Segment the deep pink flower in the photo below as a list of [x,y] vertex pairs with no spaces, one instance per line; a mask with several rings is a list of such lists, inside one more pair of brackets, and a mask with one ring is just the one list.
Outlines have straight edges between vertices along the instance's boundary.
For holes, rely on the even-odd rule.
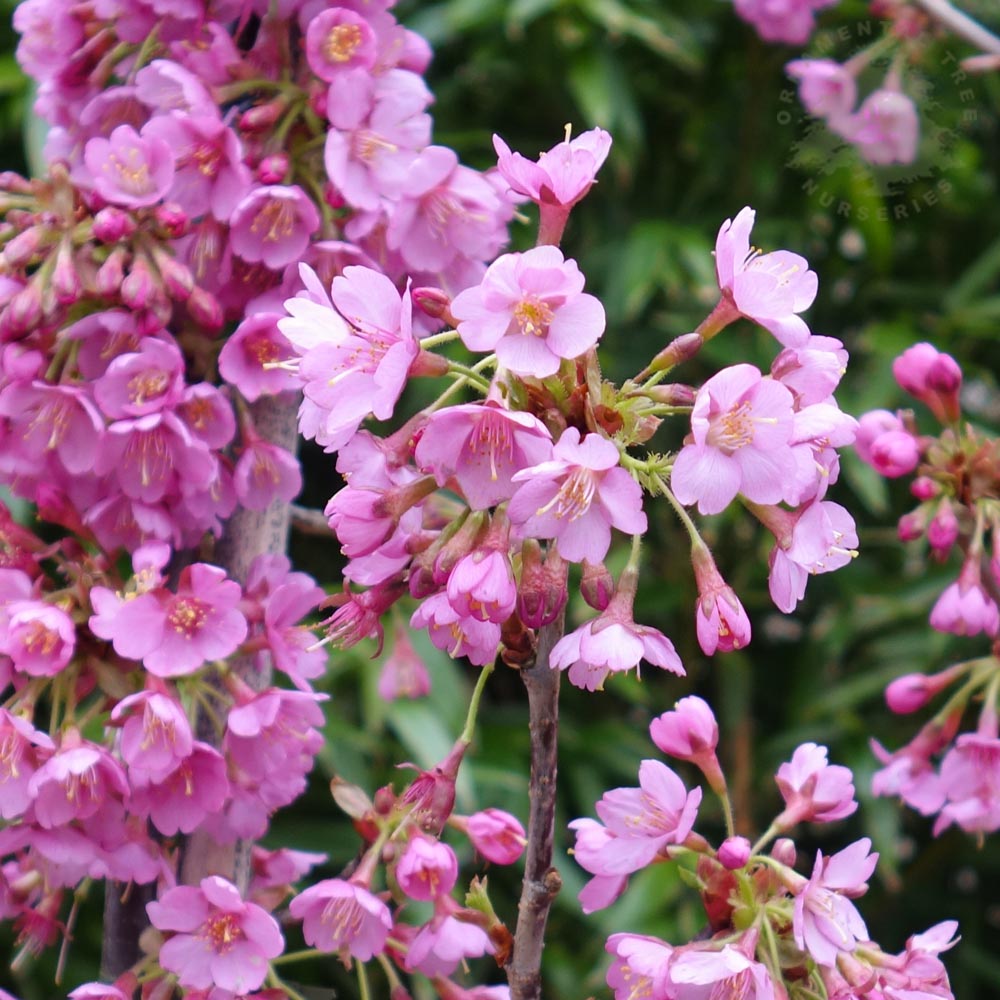
[[541,378],[556,374],[562,359],[575,359],[597,343],[605,327],[604,309],[596,298],[582,292],[585,279],[574,261],[564,260],[561,252],[553,246],[539,246],[524,253],[503,255],[491,264],[480,284],[462,292],[452,301],[451,312],[459,322],[458,331],[466,346],[475,351],[495,351],[501,364],[517,374]]
[[508,515],[520,536],[555,539],[559,554],[567,561],[601,563],[610,547],[612,527],[633,534],[646,532],[647,521],[642,509],[642,490],[628,472],[619,466],[620,458],[617,446],[593,432],[582,438],[575,426],[566,429],[554,447],[552,459],[514,474],[513,481],[521,484],[509,504]]
[[239,503],[248,510],[263,511],[276,501],[288,504],[302,491],[302,472],[297,458],[284,448],[263,438],[256,438],[247,442],[236,464],[233,475],[233,483]]
[[485,510],[511,497],[516,489],[513,478],[518,471],[548,461],[552,455],[551,435],[543,423],[531,414],[506,409],[493,400],[482,404],[461,404],[442,409],[432,414],[422,432],[415,451],[415,460],[422,470],[433,474],[439,486],[444,486],[453,476],[472,510]]
[[207,990],[214,986],[240,994],[254,991],[262,985],[268,972],[268,962],[282,953],[285,942],[275,919],[258,905],[244,901],[233,884],[217,875],[201,879],[199,887],[179,886],[164,893],[160,899],[146,905],[152,925],[162,931],[175,932],[160,948],[159,963],[164,969],[176,973],[181,986]]
[[787,807],[774,822],[784,830],[804,821],[822,823],[842,819],[856,811],[858,804],[854,797],[853,775],[849,768],[837,765],[828,765],[826,748],[813,743],[804,743],[794,751],[791,761],[781,764],[775,778]]
[[432,901],[450,893],[457,879],[458,863],[454,851],[442,842],[418,835],[410,839],[395,868],[395,875],[400,887],[408,897],[415,900]]
[[340,879],[329,879],[320,882],[297,895],[289,904],[289,912],[294,919],[303,921],[303,934],[308,944],[324,952],[347,952],[360,961],[367,961],[384,950],[386,941],[393,924],[389,908],[366,888]]
[[919,343],[910,347],[893,361],[893,372],[897,381],[903,389],[927,404],[942,423],[956,422],[960,414],[959,392],[962,384],[962,370],[953,357],[938,350],[928,343]]
[[526,836],[524,828],[518,819],[509,813],[493,806],[470,815],[465,822],[465,832],[476,851],[488,860],[497,864],[513,864],[523,853],[526,843]]
[[859,943],[870,939],[863,920],[848,896],[859,896],[866,891],[868,879],[876,866],[878,854],[870,854],[871,841],[865,838],[856,842],[827,859],[818,850],[812,876],[795,895],[793,923],[793,936],[798,947],[820,965],[834,967],[841,952],[851,953]]
[[859,417],[859,426],[854,445],[859,457],[882,475],[892,479],[911,473],[919,464],[921,451],[919,442],[906,428],[899,416],[884,410],[872,410]]
[[175,406],[180,400],[184,385],[184,360],[179,349],[171,342],[147,338],[140,343],[137,352],[121,354],[114,358],[94,386],[94,396],[103,413],[112,420],[137,417]]
[[738,313],[762,326],[786,347],[802,347],[807,343],[810,335],[807,325],[798,315],[812,304],[818,288],[818,279],[804,258],[789,251],[781,250],[765,254],[750,247],[749,236],[754,223],[755,211],[745,206],[733,220],[726,220],[718,233],[715,252],[717,277],[724,302]]
[[193,742],[190,754],[183,758],[169,774],[156,780],[149,780],[147,776],[130,771],[133,786],[129,810],[140,816],[147,817],[161,834],[168,836],[191,833],[205,821],[206,817],[218,813],[224,807],[230,791],[226,760],[216,749],[202,742]]
[[174,158],[170,146],[162,139],[154,135],[141,134],[126,123],[112,130],[109,138],[97,137],[88,140],[84,150],[84,161],[91,176],[94,188],[105,200],[113,204],[134,208],[152,205],[161,200],[169,191],[174,179]]
[[243,198],[235,208],[230,219],[230,241],[233,251],[248,262],[261,262],[273,270],[278,270],[302,257],[313,233],[319,228],[320,218],[316,207],[302,189],[296,185],[269,185],[256,188]]
[[[219,356],[219,373],[226,381],[236,386],[247,401],[254,402],[262,395],[271,395],[287,391],[294,391],[299,387],[295,372],[277,366],[296,357],[292,346],[279,327],[280,316],[272,313],[255,313],[245,318],[224,344]],[[293,299],[288,301],[296,303],[302,300]]]
[[320,11],[309,23],[306,33],[306,57],[310,67],[317,76],[328,82],[334,79],[340,73],[357,68],[371,69],[375,62],[377,51],[376,39],[368,20],[351,10],[339,7]]
[[247,636],[247,622],[237,607],[243,593],[238,583],[227,579],[223,570],[207,564],[197,563],[182,570],[176,595],[163,590],[143,594],[121,603],[107,590],[96,587],[91,596],[96,614],[90,618],[90,628],[96,634],[111,641],[119,655],[132,659],[141,659],[150,672],[164,678],[191,673],[207,661],[224,658],[234,652]]
[[448,578],[447,587],[448,599],[460,616],[501,624],[513,613],[517,599],[517,587],[508,553],[494,549],[477,548],[457,561]]
[[752,846],[749,840],[741,836],[732,836],[723,841],[718,848],[717,855],[719,862],[727,869],[733,871],[743,868],[747,863],[751,855]]
[[743,648],[750,642],[751,630],[749,619],[737,595],[720,574],[711,555],[704,546],[700,545],[692,551],[692,559],[699,595],[696,605],[696,631],[699,643],[705,655],[713,655],[716,651],[727,652]]

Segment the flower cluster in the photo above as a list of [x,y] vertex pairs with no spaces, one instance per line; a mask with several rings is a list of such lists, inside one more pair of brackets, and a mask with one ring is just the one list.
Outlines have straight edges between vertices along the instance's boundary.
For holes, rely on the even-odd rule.
[[656,1000],[693,1000],[703,996],[730,995],[765,1000],[823,995],[850,998],[869,996],[953,997],[939,954],[955,944],[956,922],[947,920],[909,939],[901,954],[888,953],[872,940],[854,900],[864,895],[878,859],[864,838],[829,856],[818,851],[809,876],[796,871],[797,849],[789,835],[799,823],[823,824],[843,819],[857,808],[851,771],[828,763],[826,747],[803,743],[777,772],[776,779],[785,807],[754,846],[732,829],[725,779],[716,756],[718,728],[711,710],[702,699],[690,695],[651,723],[650,736],[663,753],[696,766],[725,807],[728,836],[716,847],[694,830],[702,790],[688,790],[680,776],[658,759],[641,762],[638,788],[618,788],[604,794],[596,807],[600,820],[574,820],[576,861],[593,876],[579,897],[586,912],[608,906],[626,889],[628,876],[654,863],[682,865],[701,896],[709,924],[707,932],[688,944],[675,945],[657,938],[624,932],[611,934],[605,948],[614,957],[606,978],[617,1000],[628,1000],[639,995]]
[[[856,446],[859,456],[884,476],[895,479],[915,473],[909,491],[920,503],[899,520],[899,538],[906,543],[925,539],[931,558],[943,563],[956,554],[962,562],[956,579],[942,591],[930,612],[929,623],[935,630],[960,636],[983,636],[991,643],[990,655],[958,663],[932,674],[910,673],[895,679],[885,691],[890,710],[903,714],[919,711],[944,691],[953,690],[943,706],[908,744],[891,753],[875,742],[873,747],[883,767],[873,778],[875,793],[897,797],[926,816],[936,815],[935,833],[953,824],[978,835],[1000,829],[997,790],[1000,786],[1000,737],[997,715],[1000,692],[1000,661],[996,656],[996,640],[1000,631],[1000,515],[997,441],[969,423],[963,423],[960,400],[963,373],[954,359],[927,343],[917,343],[894,360],[893,370],[900,387],[927,407],[942,426],[937,436],[920,434],[913,411],[874,410],[862,416]],[[981,700],[976,731],[960,733],[967,709]]]

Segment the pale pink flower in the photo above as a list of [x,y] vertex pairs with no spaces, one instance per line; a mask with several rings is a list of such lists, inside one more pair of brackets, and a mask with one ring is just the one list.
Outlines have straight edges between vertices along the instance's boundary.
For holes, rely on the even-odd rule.
[[466,657],[474,665],[483,666],[495,660],[500,642],[500,626],[492,621],[481,621],[475,618],[461,616],[452,606],[445,593],[439,593],[426,598],[410,618],[410,626],[416,628],[427,628],[430,639],[437,648],[447,651],[451,657]]
[[[292,322],[272,313],[261,312],[247,316],[227,339],[219,355],[219,374],[228,382],[236,386],[247,401],[253,402],[263,395],[270,395],[299,389],[295,373],[279,365],[296,357],[294,349],[280,328],[280,322]],[[289,303],[297,303],[301,300],[293,299]],[[334,312],[337,322],[343,322]]]
[[248,262],[261,262],[272,270],[279,270],[302,257],[314,232],[319,228],[320,218],[316,207],[302,189],[296,185],[269,185],[255,188],[236,205],[230,220],[230,243],[234,252]]
[[[96,982],[83,984],[68,994],[68,1000],[129,1000],[128,995],[113,985]],[[5,1000],[4,993],[0,990],[0,1000]]]
[[394,640],[392,650],[382,663],[377,687],[380,697],[388,701],[404,697],[413,699],[426,696],[431,690],[431,679],[425,663],[416,650],[405,629],[397,626],[394,630]]
[[628,874],[615,874],[612,870],[613,851],[607,850],[616,838],[612,832],[593,819],[581,818],[567,824],[575,833],[574,857],[581,866],[594,875],[577,896],[583,912],[589,914],[609,906],[624,892],[628,882]]
[[395,868],[395,875],[400,887],[408,897],[415,900],[432,901],[450,893],[456,882],[458,873],[458,862],[454,852],[449,846],[439,841],[418,835],[410,839]]
[[513,864],[523,853],[526,843],[526,836],[524,828],[518,819],[509,813],[493,806],[470,815],[465,822],[465,832],[477,853],[497,864]]
[[720,951],[694,947],[676,950],[669,965],[669,978],[678,1000],[711,1000],[725,996],[747,1000],[774,1000],[775,994],[774,984],[766,967],[746,956],[739,948],[726,943]]
[[458,322],[458,331],[467,348],[476,351],[495,351],[501,365],[520,375],[542,378],[555,374],[559,369],[561,359],[574,359],[595,345],[604,331],[605,317],[603,307],[596,298],[583,292],[584,278],[574,260],[565,260],[557,247],[539,246],[523,253],[503,255],[491,264],[480,284],[461,292],[452,302],[451,310]]
[[829,765],[827,761],[827,748],[813,743],[805,743],[796,748],[790,761],[780,765],[775,779],[786,805],[785,809],[774,823],[786,830],[803,821],[822,823],[842,819],[856,811],[858,804],[854,797],[853,775],[849,768],[837,765]]
[[438,914],[420,929],[409,946],[403,964],[407,970],[418,971],[428,976],[450,976],[465,959],[495,954],[495,947],[486,931],[474,924],[460,920],[450,914]]
[[494,549],[477,548],[457,562],[449,575],[446,590],[449,601],[460,616],[501,624],[513,613],[517,599],[517,587],[508,553]]
[[306,33],[305,45],[306,57],[310,67],[319,78],[329,83],[339,74],[356,68],[371,69],[375,63],[377,51],[376,37],[368,21],[363,17],[351,10],[339,7],[319,11],[309,23]]
[[877,796],[897,796],[909,806],[924,815],[929,816],[939,812],[946,800],[946,788],[931,758],[932,753],[942,748],[937,741],[931,745],[919,738],[892,754],[873,739],[870,743],[874,755],[884,766],[872,775],[872,793]]
[[289,913],[294,919],[303,921],[303,935],[308,944],[324,952],[347,952],[360,961],[367,961],[384,950],[386,941],[393,924],[389,908],[366,888],[340,879],[327,879],[310,887],[293,898],[289,905]]
[[856,81],[853,75],[844,65],[829,59],[799,59],[786,64],[786,72],[799,83],[799,98],[809,114],[823,118],[838,119],[845,117],[853,111],[857,95]]
[[615,1000],[672,1000],[675,996],[674,987],[669,978],[669,963],[676,950],[672,945],[657,938],[627,933],[615,933],[608,938],[604,949],[616,957],[606,974],[606,982],[613,991]]
[[233,474],[233,483],[239,503],[248,510],[264,511],[276,500],[288,505],[302,490],[302,472],[297,458],[284,448],[265,439],[256,437],[247,442],[237,461]]
[[29,787],[33,776],[48,754],[55,749],[51,739],[43,732],[35,729],[27,720],[0,707],[0,819],[11,820],[24,814],[31,802]]
[[765,254],[750,247],[749,236],[755,220],[755,211],[745,206],[733,220],[725,220],[718,234],[715,251],[717,276],[724,304],[728,304],[739,314],[761,325],[786,347],[802,347],[808,343],[810,333],[806,324],[797,314],[808,308],[815,299],[819,281],[804,258],[792,252],[780,250]]
[[180,402],[184,384],[184,359],[174,342],[146,338],[139,345],[137,352],[121,354],[113,359],[103,374],[94,384],[94,398],[104,414],[112,420],[142,416],[163,409],[173,407]]
[[507,410],[493,400],[484,403],[461,404],[442,409],[432,414],[424,428],[415,450],[415,461],[422,470],[433,474],[439,486],[444,486],[451,478],[455,479],[471,509],[484,510],[510,498],[516,489],[513,478],[518,471],[545,462],[553,456],[551,434],[538,418],[523,412]]
[[913,100],[903,93],[894,89],[882,88],[871,93],[862,103],[856,114],[846,122],[842,134],[857,147],[862,156],[871,163],[880,165],[912,163],[916,158],[919,139],[919,117]]
[[284,948],[284,940],[276,920],[258,905],[244,901],[233,884],[218,876],[210,876],[201,880],[199,887],[179,886],[164,893],[160,899],[147,904],[147,912],[154,927],[174,934],[161,946],[158,961],[164,969],[176,973],[181,986],[207,990],[214,986],[240,994],[251,992],[259,988],[267,976],[269,960],[281,954]]
[[0,652],[10,657],[14,669],[20,673],[37,677],[51,677],[61,672],[73,656],[76,643],[76,628],[68,614],[60,608],[42,601],[24,600],[7,603],[0,618]]
[[954,746],[945,755],[940,764],[940,777],[947,799],[934,826],[935,836],[954,822],[967,832],[981,835],[1000,829],[1000,740],[994,735],[979,733],[965,733],[958,737]]
[[764,378],[753,365],[739,364],[725,369],[708,380],[698,391],[691,417],[693,442],[684,446],[675,460],[671,474],[671,486],[679,501],[686,505],[697,503],[699,511],[704,514],[719,513],[740,493],[756,503],[773,504],[785,500],[794,459],[790,446],[793,429],[793,397],[787,388],[773,379]]
[[149,206],[161,200],[169,191],[174,179],[174,158],[170,147],[163,139],[151,134],[139,133],[129,125],[123,124],[113,130],[109,138],[97,137],[88,140],[84,150],[84,160],[95,190],[108,202],[130,208]]
[[194,735],[181,703],[164,693],[148,690],[128,696],[117,703],[111,714],[111,720],[122,725],[118,751],[128,766],[130,777],[139,777],[143,782],[154,783],[163,780],[192,752]]
[[734,0],[737,15],[753,25],[762,39],[771,42],[780,42],[795,45],[803,45],[809,40],[814,28],[815,11],[834,5],[839,0]]
[[128,783],[123,769],[104,748],[88,742],[70,743],[59,749],[39,767],[29,781],[28,792],[32,799],[34,818],[41,827],[49,829],[67,824],[74,820],[88,819],[128,795]]
[[618,449],[611,441],[591,432],[581,439],[579,429],[568,427],[554,447],[552,459],[517,473],[511,478],[520,486],[509,504],[508,515],[520,537],[555,539],[559,554],[567,561],[601,563],[610,547],[612,527],[631,534],[641,534],[647,529],[647,519],[642,510],[642,491],[630,474],[621,467]]
[[748,616],[737,595],[720,574],[711,555],[704,546],[700,545],[692,551],[692,561],[699,593],[695,611],[696,632],[700,646],[705,655],[713,655],[716,651],[727,652],[743,648],[750,642],[751,628]]
[[631,607],[624,608],[613,601],[605,612],[560,639],[550,653],[550,666],[554,669],[569,669],[568,678],[575,686],[592,691],[602,689],[605,680],[609,674],[637,669],[643,660],[679,676],[684,676],[684,668],[671,641],[657,629],[636,624],[632,618]]
[[793,393],[796,411],[811,405],[826,402],[839,384],[846,370],[849,356],[841,341],[831,337],[811,335],[802,347],[785,347],[775,358],[770,369],[772,377],[779,381]]

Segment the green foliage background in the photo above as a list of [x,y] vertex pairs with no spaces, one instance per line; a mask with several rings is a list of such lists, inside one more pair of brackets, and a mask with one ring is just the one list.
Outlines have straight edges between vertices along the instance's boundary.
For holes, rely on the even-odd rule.
[[[1000,74],[957,82],[950,74],[963,44],[942,38],[909,81],[924,97],[925,140],[917,170],[888,176],[839,151],[804,118],[782,66],[799,51],[761,43],[726,2],[631,0],[413,0],[399,5],[400,18],[427,36],[435,47],[436,141],[456,146],[465,161],[484,168],[492,162],[492,132],[529,156],[558,142],[567,121],[578,132],[598,124],[613,132],[614,147],[597,186],[575,213],[563,244],[607,306],[606,368],[614,378],[634,373],[673,336],[693,329],[714,301],[713,244],[718,225],[748,203],[758,210],[755,243],[803,252],[820,276],[819,297],[807,316],[813,331],[842,338],[852,355],[839,399],[848,412],[908,405],[891,378],[890,361],[903,347],[926,338],[957,356],[966,370],[968,415],[986,427],[1000,424],[996,335],[1000,311],[1000,203],[998,196]],[[830,854],[858,836],[870,836],[883,859],[863,908],[871,934],[888,949],[901,949],[907,936],[949,916],[960,920],[963,941],[947,958],[959,1000],[993,997],[1000,993],[1000,853],[995,838],[982,847],[954,829],[934,840],[926,820],[868,795],[871,735],[894,748],[914,732],[920,720],[891,718],[880,697],[891,678],[979,654],[985,644],[931,634],[925,618],[936,593],[957,574],[957,564],[929,568],[919,545],[903,548],[895,541],[895,520],[909,505],[905,488],[889,487],[847,455],[834,497],[856,514],[862,554],[848,569],[814,579],[795,616],[780,616],[767,601],[767,539],[739,513],[712,518],[707,529],[721,569],[742,597],[756,626],[749,649],[708,661],[692,635],[694,593],[685,540],[668,508],[650,510],[651,531],[637,618],[671,634],[689,671],[684,681],[649,670],[640,680],[616,678],[602,696],[563,688],[560,824],[593,812],[593,802],[610,786],[634,784],[639,760],[658,754],[646,736],[648,721],[693,690],[713,702],[722,723],[725,758],[744,834],[760,833],[779,807],[772,771],[804,739],[828,744],[833,761],[854,767],[863,809],[846,824],[801,832],[804,864],[818,846]],[[436,680],[430,701],[387,705],[378,699],[370,647],[331,657],[328,740],[308,799],[277,818],[268,842],[328,851],[331,876],[355,855],[357,838],[331,802],[324,783],[334,772],[371,790],[405,775],[392,769],[401,759],[428,766],[443,755],[460,729],[473,674],[422,644]],[[632,929],[682,943],[701,928],[700,908],[666,866],[644,872],[612,909],[584,919],[574,898],[584,877],[565,851],[570,842],[562,825],[559,866],[567,886],[555,905],[546,954],[547,996],[563,1000],[605,995],[603,941],[612,930]],[[489,682],[476,749],[458,788],[461,810],[497,804],[527,819],[527,710],[518,676],[505,668]],[[748,324],[729,330],[680,376],[695,383],[734,358],[768,366],[776,345]],[[871,21],[866,3],[845,0],[824,18],[811,52],[842,57],[866,40]],[[21,125],[31,117],[12,58],[0,57],[0,114],[6,166],[22,168]],[[71,985],[95,975],[100,907],[80,925],[65,981]],[[357,987],[333,961],[301,968],[308,996],[353,995]],[[332,585],[340,559],[333,547],[297,538],[292,552],[298,563]],[[330,460],[307,449],[307,502],[321,507],[335,484]],[[494,871],[489,882],[497,911],[513,925],[517,894],[516,874]],[[9,983],[26,1000],[54,996],[41,964]],[[719,812],[706,803],[701,824],[709,835],[721,831]],[[514,233],[517,245],[531,244],[533,229],[525,224]],[[965,4],[998,25],[996,7]],[[666,447],[684,431],[661,430]],[[581,621],[586,609],[572,605],[569,619]]]

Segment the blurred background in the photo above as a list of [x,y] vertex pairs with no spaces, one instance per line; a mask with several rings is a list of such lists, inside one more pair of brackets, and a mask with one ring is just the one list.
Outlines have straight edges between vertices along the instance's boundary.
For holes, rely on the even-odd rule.
[[[842,339],[852,358],[837,398],[848,413],[910,405],[892,379],[890,360],[909,344],[928,339],[957,358],[966,372],[965,414],[983,428],[1000,426],[1000,282],[1000,129],[1000,73],[954,82],[954,60],[970,53],[962,43],[942,37],[904,83],[919,103],[924,131],[919,159],[908,170],[871,169],[805,117],[783,68],[800,50],[763,44],[726,2],[693,0],[447,0],[398,4],[399,19],[428,37],[437,53],[428,78],[437,97],[435,141],[453,146],[471,166],[490,166],[494,131],[529,158],[557,143],[569,122],[576,133],[600,124],[615,137],[611,155],[589,197],[574,211],[562,250],[576,259],[609,313],[602,351],[610,378],[632,375],[671,338],[694,328],[716,300],[712,249],[719,224],[749,204],[757,210],[754,245],[801,252],[820,276],[819,295],[806,317],[813,332]],[[904,547],[896,541],[896,519],[914,503],[848,455],[831,496],[858,519],[861,555],[849,568],[813,579],[794,616],[777,614],[767,597],[768,536],[738,510],[704,522],[720,569],[743,600],[755,628],[749,649],[707,660],[693,633],[694,590],[686,538],[666,504],[653,508],[636,619],[670,634],[688,670],[684,680],[649,669],[640,679],[615,677],[602,695],[563,686],[559,866],[566,885],[553,910],[546,954],[547,996],[561,1000],[610,995],[604,984],[604,940],[611,931],[632,930],[683,943],[704,924],[698,901],[665,865],[642,873],[612,908],[585,919],[575,898],[586,877],[567,854],[566,822],[587,815],[607,788],[635,784],[639,760],[659,755],[647,737],[648,722],[685,694],[700,693],[715,706],[722,728],[722,751],[742,833],[759,835],[780,807],[772,773],[803,740],[829,745],[831,761],[853,767],[862,808],[850,821],[800,833],[805,871],[817,847],[830,854],[860,836],[870,836],[882,859],[862,907],[871,935],[889,951],[900,950],[908,936],[948,917],[960,920],[963,941],[946,958],[958,1000],[1000,995],[1000,837],[981,844],[955,829],[933,839],[929,821],[869,794],[872,736],[892,750],[911,737],[925,717],[893,718],[882,701],[883,686],[901,673],[936,669],[986,652],[985,643],[931,633],[926,613],[959,565],[931,566],[920,544]],[[335,773],[371,791],[387,782],[406,783],[398,761],[428,766],[443,756],[461,729],[474,675],[415,637],[436,682],[429,700],[386,704],[377,695],[378,664],[369,645],[331,656],[326,748],[307,799],[276,817],[267,843],[328,852],[331,877],[356,854],[358,838],[330,800],[328,781]],[[516,672],[501,667],[488,686],[475,751],[462,771],[458,809],[500,806],[527,820],[527,730],[524,692]],[[0,114],[5,168],[23,170],[31,101],[13,58],[12,3],[5,1],[0,66]],[[695,384],[734,359],[768,367],[777,347],[768,335],[740,322],[677,375]],[[845,0],[823,16],[809,53],[845,59],[880,31],[865,3]],[[288,970],[310,999],[356,993],[355,982],[332,959]],[[99,899],[79,926],[64,981],[72,985],[94,977],[100,938]],[[291,554],[298,565],[333,587],[340,558],[333,544],[296,536]],[[330,457],[306,448],[308,487],[302,502],[321,509],[337,485]],[[0,982],[27,1000],[52,998],[51,964],[44,961]],[[497,869],[488,874],[494,906],[512,926],[516,915],[517,872]],[[716,805],[706,799],[698,829],[717,840],[723,825]],[[962,4],[997,24],[994,0]],[[530,246],[535,232],[528,223],[513,229],[514,246]],[[684,426],[661,429],[661,449],[678,444]],[[572,626],[589,616],[586,607],[570,605]],[[501,981],[487,962],[478,981]],[[416,393],[400,411],[421,405]]]

